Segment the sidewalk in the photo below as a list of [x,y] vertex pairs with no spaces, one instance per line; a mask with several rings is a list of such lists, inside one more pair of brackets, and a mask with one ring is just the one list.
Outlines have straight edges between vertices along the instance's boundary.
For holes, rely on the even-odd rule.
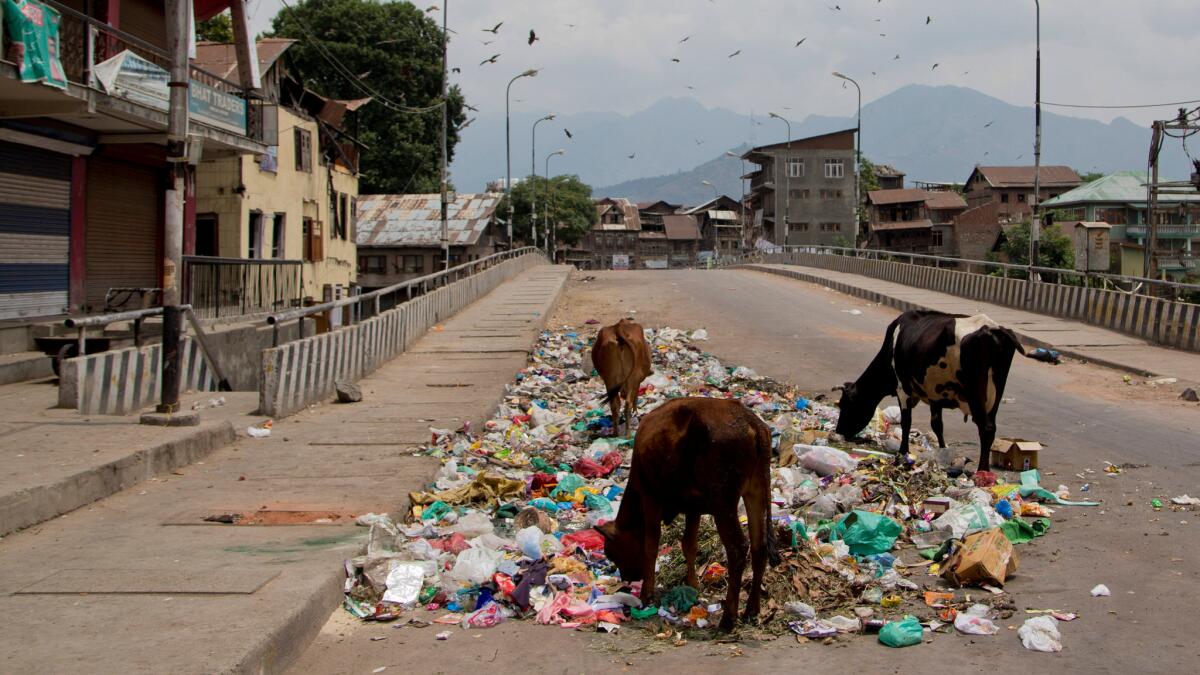
[[[324,404],[277,422],[269,439],[244,438],[245,419],[237,418],[239,441],[192,465],[152,479],[79,510],[0,540],[0,610],[5,618],[5,639],[0,644],[0,664],[8,672],[272,672],[281,670],[302,651],[341,600],[343,575],[340,561],[360,552],[367,529],[353,525],[355,515],[403,509],[409,492],[426,484],[437,461],[411,455],[408,448],[429,438],[429,426],[457,426],[470,419],[479,424],[491,415],[514,371],[525,366],[529,350],[567,280],[568,267],[538,267],[506,283],[421,339],[412,349],[360,382],[365,400],[353,405]],[[247,512],[268,522],[246,526],[206,523],[205,516]]]
[[765,264],[750,264],[743,268],[795,278],[901,309],[931,309],[950,313],[970,315],[981,313],[1014,330],[1026,344],[1054,349],[1069,357],[1145,376],[1178,378],[1181,382],[1200,383],[1200,355],[1153,345],[1143,340],[1083,323],[1015,309],[853,274],[795,265]]

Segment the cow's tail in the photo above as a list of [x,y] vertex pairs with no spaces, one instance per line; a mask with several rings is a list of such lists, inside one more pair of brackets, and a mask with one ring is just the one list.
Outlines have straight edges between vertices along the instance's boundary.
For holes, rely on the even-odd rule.
[[634,355],[633,346],[624,336],[617,332],[615,336],[618,361],[618,376],[615,382],[609,385],[602,400],[604,404],[608,404],[619,395],[624,385],[632,374],[634,366]]
[[1029,357],[1015,333],[1011,329],[1004,327],[1000,327],[992,329],[992,333],[1000,344],[1010,346],[1017,352],[1024,356]]

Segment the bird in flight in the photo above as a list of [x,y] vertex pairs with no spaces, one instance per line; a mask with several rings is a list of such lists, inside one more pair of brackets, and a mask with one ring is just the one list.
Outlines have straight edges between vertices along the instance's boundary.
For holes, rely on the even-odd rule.
[[990,121],[984,125],[984,128],[987,128],[994,124],[994,120],[992,121]]
[[900,58],[900,54],[898,53],[894,58],[893,60],[899,60]]
[[835,5],[831,7],[828,8],[832,11],[841,11],[841,9],[840,5]]
[[931,68],[931,70],[935,70],[939,65],[939,63],[935,63]]
[[575,28],[578,26],[575,24],[568,23],[563,25],[567,26],[565,27],[571,28]]
[[741,54],[741,50],[740,49],[730,54],[727,58],[732,58],[736,56]]
[[794,47],[797,47],[803,44],[807,39],[807,37],[804,37],[795,43]]
[[483,32],[489,32],[494,34],[498,34],[498,31],[504,22],[498,22],[493,28],[487,29],[489,28],[482,29]]
[[636,157],[636,153],[635,153],[628,155],[628,159],[633,159]]
[[474,112],[479,112],[479,109],[471,105],[464,102],[463,106],[468,109]]
[[435,11],[439,9],[440,8],[436,5],[432,5],[423,10],[427,13],[430,13]]
[[458,127],[460,131],[470,126],[477,118],[472,117]]
[[676,58],[672,58],[671,61],[675,63],[680,63],[680,59]]
[[926,23],[926,25],[929,25],[931,22],[932,21],[931,16],[927,16]]
[[455,67],[451,69],[452,74],[453,73],[457,73],[455,74],[461,73],[461,68],[457,67]]
[[705,141],[700,139],[694,139],[697,146],[698,145],[699,146],[704,144]]
[[691,35],[689,35],[680,40],[679,39],[679,44],[681,44],[686,42],[690,39]]
[[564,128],[563,130],[566,135],[569,139],[573,139],[573,135],[569,130],[569,129]]
[[885,37],[887,36],[886,33],[879,33],[880,38],[881,37]]
[[487,46],[492,44],[496,41],[493,40],[489,41],[480,41],[482,45]]
[[496,54],[491,57],[480,62],[480,66],[490,63],[495,64],[500,56],[500,54]]
[[539,39],[532,28],[529,32],[528,43],[531,47],[534,42],[538,41]]

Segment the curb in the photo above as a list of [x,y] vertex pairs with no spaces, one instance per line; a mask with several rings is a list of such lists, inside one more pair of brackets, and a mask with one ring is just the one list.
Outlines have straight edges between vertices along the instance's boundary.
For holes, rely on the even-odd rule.
[[0,537],[62,515],[144,481],[154,476],[189,464],[234,441],[236,437],[232,424],[226,421],[202,428],[177,439],[137,451],[107,463],[92,467],[56,482],[23,489],[0,496]]
[[[905,311],[916,309],[936,311],[936,308],[907,301],[888,295],[803,272],[766,267],[753,264],[732,266],[732,269],[742,269],[781,276],[823,286],[833,290]],[[1033,346],[1056,350],[1065,357],[1142,377],[1156,377],[1162,374],[1107,359],[1098,358],[1067,348],[1061,348],[1038,338],[1029,335],[1018,330],[1013,330],[1023,342]]]

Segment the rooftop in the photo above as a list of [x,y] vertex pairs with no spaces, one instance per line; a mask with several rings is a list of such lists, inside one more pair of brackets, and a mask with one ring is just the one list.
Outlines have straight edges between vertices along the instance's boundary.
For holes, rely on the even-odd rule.
[[[358,215],[356,223],[356,241],[359,246],[440,246],[441,239],[440,194],[360,195],[357,199]],[[502,197],[500,193],[485,193],[473,194],[459,193],[447,207],[449,239],[451,245],[473,245],[478,243],[488,226]]]
[[[239,81],[236,45],[230,43],[202,42],[196,43],[196,57],[192,62],[197,66],[230,81]],[[261,38],[256,43],[260,74],[266,73],[276,62],[297,40],[284,38]]]
[[[641,231],[641,221],[638,206],[626,198],[618,198],[606,197],[596,201],[597,214],[601,217],[593,227],[594,230],[616,230]],[[602,222],[602,217],[614,209],[619,209],[623,216],[623,225]]]
[[[1040,206],[1047,208],[1059,208],[1090,203],[1128,204],[1144,206],[1147,200],[1147,173],[1137,171],[1126,171],[1110,174],[1045,201]],[[1160,193],[1158,198],[1160,203],[1200,202],[1200,193],[1192,195]]]
[[937,191],[931,191],[911,188],[905,189],[873,190],[868,193],[868,199],[870,203],[880,206],[894,204],[924,202],[929,209],[952,209],[959,208],[964,209],[968,206],[962,196],[955,192]]
[[892,231],[918,229],[932,229],[933,223],[929,220],[916,220],[912,221],[902,221],[871,224],[872,231]]
[[700,231],[695,217],[691,215],[668,215],[663,217],[663,221],[666,233],[666,237],[670,240],[696,240],[700,239]]
[[[979,172],[992,188],[1033,187],[1035,180],[1035,173],[1039,173],[1034,166],[976,166],[972,174]],[[1078,185],[1083,182],[1080,177],[1071,167],[1059,165],[1040,166],[1040,183],[1041,187],[1071,185]],[[970,186],[970,177],[966,183]]]

